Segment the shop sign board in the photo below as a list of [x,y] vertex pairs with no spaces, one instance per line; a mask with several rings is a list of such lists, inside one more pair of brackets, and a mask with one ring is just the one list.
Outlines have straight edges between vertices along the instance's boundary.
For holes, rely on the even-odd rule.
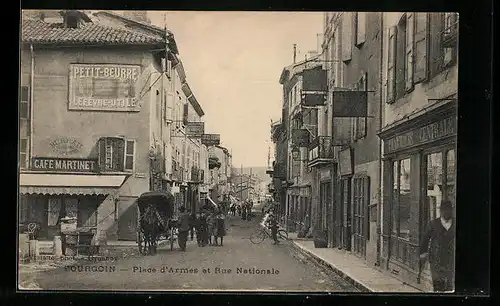
[[69,110],[92,111],[136,112],[140,110],[139,102],[141,93],[141,89],[144,77],[141,73],[141,67],[137,65],[111,64],[70,64],[69,81],[69,102],[68,106]]
[[97,159],[64,158],[42,157],[33,157],[32,159],[31,170],[40,171],[65,172],[98,172],[98,163]]

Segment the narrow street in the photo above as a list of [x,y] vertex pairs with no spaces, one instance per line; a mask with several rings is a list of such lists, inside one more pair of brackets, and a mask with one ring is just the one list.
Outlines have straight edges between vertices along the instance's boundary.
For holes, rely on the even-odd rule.
[[[256,245],[249,240],[250,233],[257,227],[260,220],[259,216],[249,221],[244,221],[237,217],[230,217],[227,223],[228,232],[223,247],[209,246],[201,248],[193,241],[188,242],[187,252],[183,253],[176,249],[172,251],[162,247],[156,256],[135,256],[118,260],[117,262],[83,263],[82,272],[72,271],[66,268],[60,268],[38,273],[33,280],[41,289],[62,290],[206,290],[275,290],[300,291],[346,292],[357,290],[339,277],[321,269],[312,263],[301,259],[289,244],[273,245],[270,239]],[[252,268],[269,270],[270,274],[250,274]]]

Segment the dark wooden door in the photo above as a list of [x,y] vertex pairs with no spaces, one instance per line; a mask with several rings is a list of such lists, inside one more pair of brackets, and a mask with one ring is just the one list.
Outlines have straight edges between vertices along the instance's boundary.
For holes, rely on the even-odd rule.
[[342,246],[346,251],[351,251],[351,237],[352,233],[351,224],[352,223],[351,216],[351,182],[350,178],[342,180]]
[[133,201],[131,198],[126,200],[120,200],[117,206],[118,216],[118,228],[117,235],[118,240],[132,241],[136,240],[137,234],[137,219],[138,217],[137,204],[135,200],[133,204],[125,203],[125,201]]

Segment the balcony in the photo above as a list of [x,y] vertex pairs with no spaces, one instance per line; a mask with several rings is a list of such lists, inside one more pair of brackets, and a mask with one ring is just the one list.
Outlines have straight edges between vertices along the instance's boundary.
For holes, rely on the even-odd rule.
[[317,167],[332,163],[334,158],[334,152],[332,142],[332,137],[328,136],[317,136],[312,142],[309,147],[309,158],[308,167]]

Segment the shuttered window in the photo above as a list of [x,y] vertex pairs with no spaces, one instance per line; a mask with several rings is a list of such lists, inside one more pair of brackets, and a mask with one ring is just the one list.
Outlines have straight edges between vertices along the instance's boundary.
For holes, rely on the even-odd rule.
[[132,171],[134,168],[135,142],[132,140],[128,140],[118,137],[104,137],[98,140],[98,163],[101,171],[115,172]]
[[[354,139],[356,140],[365,137],[367,133],[367,130],[366,117],[358,117],[354,118]],[[354,90],[362,91],[366,91],[367,89],[367,73],[363,73],[362,77],[360,79],[356,85]]]
[[342,21],[343,30],[341,36],[342,34],[342,61],[348,63],[352,58],[353,35],[353,13],[349,12],[345,12],[344,17]]
[[414,83],[422,82],[427,80],[429,72],[428,66],[429,34],[429,26],[428,28],[429,17],[428,13],[414,13],[414,24],[415,22],[414,31],[414,64],[413,79]]
[[24,169],[28,167],[28,139],[26,138],[22,138],[20,139],[19,150],[19,167],[22,169]]
[[393,103],[395,99],[395,80],[396,52],[396,41],[397,27],[392,27],[389,29],[388,52],[388,61],[387,66],[388,64],[387,75],[387,103]]
[[405,62],[405,90],[408,92],[412,90],[414,86],[413,79],[413,72],[414,62],[413,58],[414,54],[413,52],[414,42],[414,13],[407,13],[406,18],[406,36],[405,57],[406,61]]
[[355,41],[356,46],[361,47],[364,42],[365,42],[366,38],[366,14],[368,13],[362,12],[357,12],[359,13],[355,13],[355,18],[356,26],[355,24],[356,38],[356,43]]
[[406,76],[406,41],[407,25],[406,14],[404,14],[400,20],[397,26],[396,41],[396,64],[396,100],[404,96],[406,92],[406,84],[405,80]]

